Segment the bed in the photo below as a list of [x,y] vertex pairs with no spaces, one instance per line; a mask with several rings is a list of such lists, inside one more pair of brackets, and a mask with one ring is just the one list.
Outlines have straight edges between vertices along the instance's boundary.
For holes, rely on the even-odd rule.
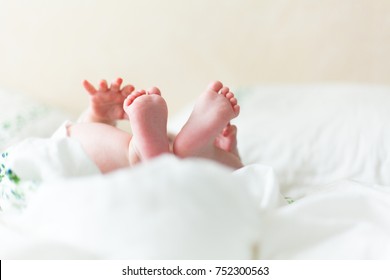
[[[346,84],[316,85],[284,85],[244,87],[235,90],[242,109],[240,115],[234,122],[238,127],[238,146],[246,168],[235,171],[206,160],[196,159],[178,159],[169,155],[158,158],[149,163],[103,175],[96,171],[80,151],[59,140],[48,139],[64,120],[75,117],[26,98],[22,95],[0,90],[0,104],[9,104],[8,109],[0,111],[0,150],[5,150],[21,140],[30,141],[47,141],[49,148],[26,153],[17,163],[30,171],[20,176],[31,182],[40,181],[39,187],[31,193],[22,211],[3,211],[0,215],[0,259],[386,259],[390,258],[390,88],[385,86]],[[170,130],[176,133],[187,118],[191,105],[170,120]]]

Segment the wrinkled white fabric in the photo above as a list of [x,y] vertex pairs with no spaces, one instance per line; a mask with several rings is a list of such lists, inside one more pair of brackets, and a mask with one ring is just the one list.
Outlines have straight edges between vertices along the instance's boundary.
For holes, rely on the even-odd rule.
[[263,227],[261,231],[261,251],[260,258],[269,259],[390,259],[390,192],[388,187],[369,186],[353,181],[340,181],[323,187],[290,205],[282,207],[263,218]]
[[48,139],[36,138],[30,138],[23,141],[7,150],[8,152],[7,165],[14,170],[17,175],[25,180],[47,181],[62,178],[74,177],[100,173],[98,168],[87,156],[79,143],[72,139],[63,137],[65,138],[52,138]]
[[332,183],[340,180],[351,179],[370,184],[390,185],[390,87],[382,86],[347,85],[298,85],[294,86],[260,86],[239,91],[238,98],[241,107],[240,116],[232,121],[238,128],[238,144],[241,156],[246,164],[259,163],[270,166],[275,170],[283,194],[295,197],[303,197],[315,187]]
[[0,157],[0,212],[23,209],[28,202],[30,195],[39,187],[42,182],[47,182],[55,180],[73,177],[83,176],[101,173],[96,165],[86,156],[79,143],[69,137],[58,136],[46,139],[40,138],[29,138],[11,147]]
[[[231,170],[209,161],[201,160],[180,160],[173,156],[164,156],[146,164],[142,164],[134,168],[120,170],[109,175],[86,176],[67,180],[58,180],[43,184],[32,198],[24,212],[18,216],[3,216],[3,221],[25,233],[29,233],[43,240],[49,240],[59,245],[66,244],[72,249],[97,258],[112,259],[129,259],[133,258],[154,259],[253,259],[254,249],[257,245],[257,231],[259,227],[259,205],[276,207],[276,195],[269,195],[271,202],[259,201],[257,196],[253,194],[254,185],[250,186],[249,177],[233,174]],[[31,257],[31,252],[22,252],[16,256],[9,244],[1,250],[2,257],[22,257],[26,254]],[[262,180],[270,185],[257,184],[257,188],[270,188],[265,193],[279,190],[271,178]],[[43,246],[40,252],[36,252],[36,259],[51,254]],[[273,176],[269,170],[263,176]],[[80,258],[87,257],[81,253]],[[54,258],[61,255],[57,252]],[[258,190],[258,194],[264,191]]]
[[[390,209],[390,195],[387,187],[364,185],[358,182],[344,181],[316,188],[305,197],[287,205],[280,195],[277,181],[270,167],[258,165],[249,166],[234,172],[213,162],[193,159],[183,160],[168,155],[130,169],[123,169],[108,175],[93,173],[64,179],[63,174],[75,174],[74,164],[64,164],[60,175],[45,182],[32,197],[25,211],[17,215],[3,214],[0,218],[0,258],[57,259],[247,259],[253,258],[270,259],[381,259],[390,257],[390,220],[388,216]],[[57,162],[57,156],[45,158]],[[51,165],[39,165],[48,171]],[[48,144],[49,151],[57,151]]]

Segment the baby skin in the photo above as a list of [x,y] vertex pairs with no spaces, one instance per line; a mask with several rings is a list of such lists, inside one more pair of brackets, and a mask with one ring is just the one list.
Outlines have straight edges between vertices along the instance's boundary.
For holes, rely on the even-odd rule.
[[200,157],[214,160],[231,167],[237,169],[243,166],[239,157],[237,149],[237,142],[236,138],[237,128],[229,123],[231,120],[239,115],[240,108],[234,95],[227,86],[225,88],[221,82],[217,81],[210,84],[206,90],[200,96],[188,120],[176,137],[174,142],[173,149],[174,154],[180,157]]
[[[69,127],[68,132],[69,136],[79,141],[88,155],[97,165],[104,174],[117,169],[134,165],[141,161],[146,161],[166,153],[173,153],[180,158],[197,157],[211,159],[236,169],[243,167],[238,153],[236,137],[237,130],[236,126],[230,124],[230,120],[238,116],[239,112],[239,107],[233,93],[219,82],[215,82],[209,85],[205,92],[200,96],[190,117],[177,136],[173,139],[169,138],[167,132],[167,122],[168,112],[167,105],[158,88],[154,87],[147,91],[143,90],[135,91],[133,86],[127,85],[121,88],[122,79],[117,79],[108,87],[106,81],[101,81],[98,89],[88,82],[84,80],[84,86],[90,96],[90,106],[79,122]],[[128,119],[132,129],[132,135],[115,127],[115,121],[121,119]]]

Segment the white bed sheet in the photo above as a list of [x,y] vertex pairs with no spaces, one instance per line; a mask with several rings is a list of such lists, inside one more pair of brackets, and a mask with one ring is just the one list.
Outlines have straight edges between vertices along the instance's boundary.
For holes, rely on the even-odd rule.
[[260,258],[265,259],[390,259],[390,192],[388,187],[380,186],[371,186],[353,181],[343,180],[321,188],[288,206],[279,208],[271,213],[265,220],[261,233],[261,243]]
[[[3,221],[12,228],[16,228],[44,240],[53,240],[102,259],[161,258],[165,259],[232,258],[244,259],[251,258],[252,248],[256,243],[257,211],[257,202],[237,176],[233,177],[231,171],[209,162],[197,161],[180,161],[173,157],[164,157],[150,164],[127,170],[119,171],[109,176],[97,175],[80,179],[52,182],[42,186],[31,199],[26,210],[20,215],[15,214],[3,215]],[[3,251],[6,246],[0,245],[3,259],[12,256],[12,246],[8,252]],[[13,240],[1,238],[9,244]]]
[[[213,259],[377,259],[390,257],[390,222],[387,217],[390,210],[390,195],[387,187],[367,186],[356,182],[344,181],[317,189],[303,198],[288,205],[280,195],[278,183],[271,168],[259,165],[252,165],[236,172],[209,161],[192,159],[180,160],[172,156],[165,156],[132,169],[123,169],[106,176],[93,172],[69,179],[62,174],[72,174],[79,166],[64,163],[62,172],[57,172],[32,195],[25,211],[20,214],[4,212],[0,218],[0,258],[6,259]],[[55,152],[42,167],[48,174],[51,167],[59,169],[60,165],[49,165],[50,158],[58,162]],[[77,143],[64,139],[69,142],[68,151],[74,150],[79,152]],[[41,160],[40,157],[32,156],[29,160]],[[60,140],[53,146],[64,145]],[[49,145],[51,153],[56,149]]]

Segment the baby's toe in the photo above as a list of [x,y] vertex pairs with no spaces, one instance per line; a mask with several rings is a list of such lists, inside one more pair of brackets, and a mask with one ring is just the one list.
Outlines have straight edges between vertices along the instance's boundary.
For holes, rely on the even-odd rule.
[[220,94],[224,95],[225,97],[229,92],[230,91],[228,87],[223,87],[220,92]]
[[232,125],[228,124],[223,131],[223,133],[222,133],[224,137],[234,136],[235,135],[237,131],[237,127],[234,125]]
[[211,82],[213,83],[209,84],[208,89],[212,90],[216,92],[218,92],[223,88],[223,84],[219,81],[214,81],[216,82]]
[[161,91],[156,87],[153,87],[148,90],[148,94],[152,94],[161,95]]
[[237,104],[233,106],[233,111],[234,111],[236,116],[238,116],[238,115],[240,112],[240,106]]
[[236,98],[233,97],[229,99],[229,100],[232,105],[232,106],[237,105],[238,102]]
[[141,96],[146,94],[147,93],[143,90],[138,90],[140,91],[137,91],[129,95],[128,95],[123,104],[124,108],[125,109],[131,105],[134,101],[137,98]]

